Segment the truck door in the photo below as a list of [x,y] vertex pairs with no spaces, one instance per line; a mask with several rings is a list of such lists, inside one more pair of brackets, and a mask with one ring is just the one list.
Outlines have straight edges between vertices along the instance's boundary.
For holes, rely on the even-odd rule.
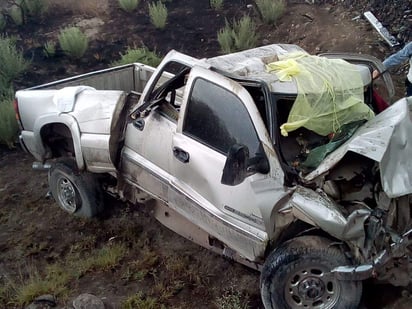
[[[240,84],[204,68],[196,67],[191,70],[188,80],[176,131],[173,136],[172,144],[174,157],[172,161],[173,184],[178,194],[169,197],[171,203],[179,207],[190,201],[193,207],[201,210],[198,214],[203,212],[203,218],[190,218],[206,230],[214,228],[201,220],[210,222],[208,216],[219,219],[236,226],[241,225],[269,233],[271,228],[264,219],[268,219],[275,203],[285,194],[283,187],[283,173],[278,162],[268,133],[250,94]],[[222,175],[229,151],[234,144],[247,146],[251,159],[258,157],[263,157],[267,160],[268,168],[265,172],[254,172],[247,176],[239,185],[226,185],[221,183]],[[190,213],[190,209],[180,209]]]
[[182,95],[184,87],[185,77],[190,68],[187,65],[171,61],[165,63],[151,83],[152,87],[145,95],[143,105],[147,107],[142,108],[141,115],[137,114],[136,118],[127,125],[125,143],[123,148],[121,170],[122,175],[130,182],[163,202],[168,203],[168,193],[170,185],[170,180],[172,176],[170,172],[170,162],[173,156],[172,147],[172,138],[173,134],[176,130],[177,122],[179,115],[179,108],[182,101]]

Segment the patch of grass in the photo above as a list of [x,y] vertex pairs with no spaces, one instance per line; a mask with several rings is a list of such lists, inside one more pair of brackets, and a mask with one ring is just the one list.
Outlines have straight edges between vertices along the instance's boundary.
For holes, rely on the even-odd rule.
[[149,6],[149,13],[150,19],[152,23],[155,27],[159,29],[165,29],[168,13],[166,6],[160,1],[159,1],[155,3],[149,3],[148,8]]
[[53,57],[55,54],[56,50],[56,46],[55,42],[51,41],[47,41],[44,45],[43,47],[44,49],[44,55],[47,57]]
[[154,52],[150,51],[145,47],[141,47],[143,48],[128,48],[125,54],[119,54],[121,55],[121,59],[112,63],[112,66],[115,66],[128,64],[132,63],[137,62],[149,65],[154,67],[158,66],[161,61],[161,58]]
[[21,25],[25,23],[30,19],[34,20],[43,19],[47,13],[49,9],[49,0],[16,0],[14,1],[10,1],[14,4],[9,9],[8,13],[11,18],[16,25]]
[[256,25],[253,21],[252,18],[247,15],[243,17],[238,21],[233,22],[233,34],[234,44],[237,50],[243,50],[255,47],[257,46],[258,36],[256,32]]
[[62,30],[58,36],[58,39],[61,47],[65,54],[74,59],[78,59],[82,57],[86,51],[88,47],[88,40],[85,34],[81,32],[79,28],[75,27],[67,27]]
[[1,280],[0,281],[0,305],[3,304],[7,305],[6,306],[10,304],[10,301],[13,297],[14,293],[14,289],[11,282],[6,278],[5,278]]
[[108,270],[114,267],[118,263],[120,259],[124,257],[127,251],[123,244],[112,244],[114,245],[104,247],[94,252],[90,255],[74,261],[74,265],[72,267],[75,271],[78,277],[82,276],[88,272],[93,271],[103,271]]
[[218,41],[221,47],[223,53],[228,53],[238,51],[256,47],[258,40],[258,35],[256,31],[256,25],[250,16],[245,15],[239,20],[234,20],[231,26],[227,20],[225,27],[219,30],[218,35]]
[[16,293],[14,298],[14,302],[19,305],[29,304],[32,300],[38,296],[46,294],[52,294],[58,296],[68,295],[69,290],[67,284],[68,284],[70,277],[65,268],[60,265],[54,265],[46,270],[46,274],[44,277],[38,270],[34,269],[30,270],[28,279],[22,279],[22,284],[16,288]]
[[155,268],[160,262],[160,257],[156,252],[145,246],[140,251],[141,255],[138,259],[128,263],[128,266],[126,270],[122,275],[122,279],[129,281],[140,281],[144,279],[149,273],[153,272]]
[[38,18],[42,19],[48,11],[49,7],[49,2],[45,0],[21,0],[21,5],[23,9],[23,14],[27,16],[29,16],[35,19],[39,19]]
[[3,101],[0,101],[0,144],[6,144],[9,148],[13,148],[15,143],[17,139],[18,131],[19,130],[18,125],[16,121],[14,108],[13,107],[13,103],[11,99],[3,99]]
[[16,49],[15,40],[12,38],[5,36],[0,36],[0,144],[4,144],[11,148],[13,148],[16,142],[19,128],[15,116],[15,112],[13,106],[13,98],[14,92],[12,86],[12,81],[29,67],[29,62],[24,59],[21,52]]
[[97,237],[94,235],[87,235],[89,236],[84,236],[80,241],[76,241],[70,248],[70,253],[72,254],[77,253],[81,253],[85,251],[90,251],[96,248]]
[[129,297],[123,302],[122,307],[124,309],[155,309],[164,308],[164,306],[160,306],[158,302],[155,298],[145,296],[142,292],[139,292]]
[[4,30],[6,26],[7,23],[6,18],[4,15],[5,14],[0,13],[0,32]]
[[10,83],[18,76],[23,72],[28,69],[30,63],[24,59],[22,53],[16,49],[15,39],[5,36],[0,36],[0,77],[3,78],[6,83]]
[[226,21],[226,23],[225,27],[219,30],[217,36],[218,41],[222,51],[224,54],[231,53],[234,49],[234,42],[232,34],[232,29],[228,23]]
[[210,4],[211,8],[217,11],[221,10],[223,7],[224,0],[210,0]]
[[19,26],[23,25],[24,21],[23,11],[22,10],[19,6],[15,5],[13,5],[8,11],[8,13],[13,22],[18,26]]
[[118,0],[119,4],[119,5],[123,10],[127,12],[131,12],[135,10],[139,4],[140,0]]
[[245,299],[244,295],[243,297],[240,291],[235,288],[237,287],[232,286],[224,292],[224,294],[216,299],[215,303],[218,309],[247,309],[249,308],[249,304],[247,299]]
[[286,4],[285,0],[255,0],[256,4],[261,16],[264,23],[269,24],[275,24],[278,19],[284,14],[286,6]]
[[99,271],[103,271],[111,269],[118,264],[120,260],[124,257],[127,251],[123,244],[108,245],[87,255],[74,254],[59,262],[46,267],[44,273],[34,268],[29,269],[26,275],[21,275],[19,279],[9,284],[9,289],[2,291],[0,288],[0,304],[11,303],[21,306],[28,304],[36,297],[45,294],[52,294],[63,299],[68,296],[70,284],[80,276],[84,275],[91,270]]

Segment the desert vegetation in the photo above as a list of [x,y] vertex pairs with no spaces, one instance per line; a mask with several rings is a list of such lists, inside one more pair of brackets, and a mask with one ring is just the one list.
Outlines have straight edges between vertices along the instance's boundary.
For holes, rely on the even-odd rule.
[[282,16],[284,12],[286,7],[286,3],[285,0],[256,0],[255,3],[263,21],[264,22],[268,24],[273,24]]
[[166,25],[167,18],[168,12],[166,6],[160,1],[156,1],[158,2],[149,3],[148,7],[150,19],[152,23],[156,28],[160,29],[164,29]]
[[14,89],[12,84],[13,80],[25,71],[30,65],[29,61],[24,58],[21,52],[17,49],[15,39],[11,37],[0,35],[0,143],[8,145],[9,147],[13,147],[16,140],[16,136],[18,131],[18,126],[14,114],[13,103]]
[[139,4],[139,0],[119,0],[119,4],[122,9],[127,12],[132,12],[136,9]]
[[210,4],[211,8],[217,11],[221,10],[223,8],[224,0],[210,0]]
[[218,33],[218,41],[221,47],[223,53],[227,53],[244,50],[250,48],[256,47],[258,40],[258,35],[257,31],[256,24],[249,15],[244,15],[240,20],[235,20],[230,24],[227,20],[225,27],[221,29]]
[[125,53],[120,53],[121,58],[118,60],[113,62],[111,66],[116,66],[128,64],[136,62],[141,63],[147,64],[151,66],[155,67],[160,63],[161,59],[155,52],[150,51],[145,47],[142,47],[138,48],[128,48]]
[[61,48],[66,55],[74,59],[78,59],[82,57],[86,51],[88,46],[88,40],[86,36],[81,32],[79,28],[75,27],[69,27],[62,30],[58,36],[58,40]]

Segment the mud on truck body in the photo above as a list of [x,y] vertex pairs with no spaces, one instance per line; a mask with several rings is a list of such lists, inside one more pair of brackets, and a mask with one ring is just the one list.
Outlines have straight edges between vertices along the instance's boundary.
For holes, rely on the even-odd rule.
[[[322,59],[345,59],[352,64],[359,77],[363,103],[372,116],[362,121],[343,139],[335,138],[339,133],[323,136],[303,127],[290,131],[287,137],[281,134],[280,126],[287,122],[298,96],[298,85],[294,78],[282,81],[279,75],[267,70],[269,64],[302,50],[294,45],[275,44],[237,53],[206,59],[196,59],[172,50],[156,69],[142,64],[133,64],[85,74],[20,91],[16,95],[16,109],[21,128],[21,145],[36,158],[34,168],[48,168],[50,190],[58,205],[69,213],[90,218],[103,210],[102,192],[106,191],[132,203],[148,203],[159,221],[181,235],[211,250],[261,271],[261,295],[265,308],[357,308],[361,297],[363,280],[373,278],[399,286],[409,284],[411,277],[411,253],[410,249],[412,173],[411,161],[412,129],[410,113],[411,98],[401,99],[383,111],[376,110],[373,93],[376,82],[371,79],[372,69],[383,70],[380,62],[369,56],[342,54],[322,55]],[[311,152],[324,154],[316,165],[307,170],[303,164]],[[393,96],[393,87],[389,76],[385,73],[382,79],[387,96]],[[334,148],[325,152],[325,148],[338,140]],[[319,79],[326,69],[319,69]]]

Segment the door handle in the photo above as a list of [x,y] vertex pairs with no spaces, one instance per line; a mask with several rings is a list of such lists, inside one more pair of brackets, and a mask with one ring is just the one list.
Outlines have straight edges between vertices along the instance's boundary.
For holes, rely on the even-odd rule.
[[136,119],[133,123],[134,127],[135,127],[139,130],[142,131],[144,129],[145,123],[144,119],[140,118]]
[[183,163],[185,163],[189,162],[190,155],[189,154],[189,153],[178,147],[174,147],[173,149],[173,153],[176,158]]

